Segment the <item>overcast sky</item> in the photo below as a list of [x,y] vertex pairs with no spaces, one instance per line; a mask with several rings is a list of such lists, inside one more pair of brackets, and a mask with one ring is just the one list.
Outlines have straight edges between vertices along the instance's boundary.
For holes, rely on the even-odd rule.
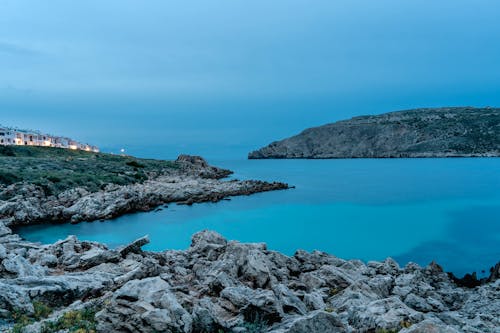
[[0,123],[75,136],[112,149],[122,145],[138,150],[148,146],[166,146],[173,153],[185,149],[193,152],[207,145],[240,152],[295,133],[304,128],[359,114],[378,113],[411,107],[453,105],[500,105],[500,2],[493,0],[407,0],[346,0],[160,1],[97,0],[71,1],[2,0],[0,6]]

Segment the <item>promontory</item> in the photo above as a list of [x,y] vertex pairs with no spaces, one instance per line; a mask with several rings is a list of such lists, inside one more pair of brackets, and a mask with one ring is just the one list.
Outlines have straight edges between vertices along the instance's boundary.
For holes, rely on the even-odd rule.
[[377,115],[361,116],[317,127],[307,129],[297,135],[271,144],[249,154],[249,159],[266,159],[301,158],[308,159],[353,158],[466,157],[500,157],[500,109],[488,107],[481,108],[467,107],[446,107],[444,108],[425,108],[394,112]]

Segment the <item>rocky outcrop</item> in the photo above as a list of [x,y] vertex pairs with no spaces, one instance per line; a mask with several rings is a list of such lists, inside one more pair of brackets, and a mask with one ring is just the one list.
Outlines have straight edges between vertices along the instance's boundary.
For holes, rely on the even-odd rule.
[[318,127],[308,129],[297,135],[271,144],[249,154],[249,158],[254,159],[277,158],[306,158],[310,159],[339,158],[387,158],[410,157],[459,157],[500,156],[500,108],[482,108],[458,107],[449,108],[419,109],[389,113],[373,116],[362,116]]
[[229,196],[246,195],[259,192],[286,189],[289,185],[281,183],[273,183],[251,180],[240,181],[236,180],[223,181],[219,179],[227,176],[231,171],[210,166],[202,157],[181,155],[176,162],[178,168],[168,174],[155,176],[145,182],[128,185],[109,184],[102,190],[95,192],[90,192],[83,188],[79,187],[72,188],[56,195],[47,195],[41,186],[35,184],[17,183],[4,187],[0,187],[0,218],[6,219],[10,225],[28,224],[46,222],[78,222],[110,219],[130,212],[151,210],[163,204],[174,202],[185,204],[191,204],[201,202],[214,202],[219,201]]
[[493,274],[489,282],[473,288],[459,287],[435,262],[426,267],[410,264],[402,268],[393,260],[366,263],[356,260],[345,260],[320,252],[299,251],[291,257],[267,249],[266,244],[245,244],[227,240],[215,232],[205,231],[193,235],[191,247],[185,251],[145,252],[140,249],[149,239],[143,238],[116,250],[111,250],[98,243],[78,241],[74,236],[47,246],[25,242],[9,232],[0,238],[0,315],[9,318],[12,311],[21,309],[28,314],[33,313],[33,301],[42,302],[58,309],[48,318],[26,327],[25,332],[39,332],[49,322],[57,321],[69,309],[91,307],[99,307],[95,317],[97,332],[271,332],[275,333],[372,332],[382,331],[423,332],[496,332],[500,326],[498,315],[500,308],[500,281]]

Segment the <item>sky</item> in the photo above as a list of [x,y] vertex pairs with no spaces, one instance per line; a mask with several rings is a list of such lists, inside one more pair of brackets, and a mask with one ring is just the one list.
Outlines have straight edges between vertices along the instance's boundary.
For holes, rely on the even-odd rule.
[[34,0],[1,0],[0,5],[0,124],[36,129],[55,134],[66,135],[98,145],[107,152],[124,148],[137,156],[171,158],[180,153],[200,154],[214,158],[244,158],[249,151],[271,142],[297,133],[306,128],[358,115],[373,114],[418,107],[465,105],[482,106],[500,106],[500,27],[498,20],[500,4],[497,0],[335,0],[225,0],[197,1],[135,0],[52,0],[48,3]]

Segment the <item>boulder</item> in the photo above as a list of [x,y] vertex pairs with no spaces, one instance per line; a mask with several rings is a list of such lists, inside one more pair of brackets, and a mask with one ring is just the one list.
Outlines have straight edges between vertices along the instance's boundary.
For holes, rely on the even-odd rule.
[[178,332],[187,333],[192,331],[192,317],[179,303],[174,293],[171,292],[170,285],[159,277],[153,277],[140,280],[133,280],[128,282],[114,293],[108,306],[97,314],[96,317],[98,324],[97,328],[99,332],[118,332],[122,331],[143,332]]

